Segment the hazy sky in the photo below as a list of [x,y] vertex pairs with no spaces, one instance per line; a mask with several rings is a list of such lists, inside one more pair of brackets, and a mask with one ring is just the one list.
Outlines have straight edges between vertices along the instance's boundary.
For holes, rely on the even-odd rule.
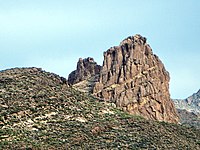
[[94,58],[101,65],[103,61],[103,52],[113,46],[118,45],[124,38],[138,33],[146,37],[153,50],[154,53],[158,55],[165,65],[166,68],[170,73],[171,78],[170,85],[171,98],[185,98],[197,91],[200,87],[200,58],[200,0],[168,0],[164,1],[158,0],[145,0],[141,1],[137,0],[69,0],[0,0],[0,70],[16,67],[32,67],[30,66],[40,67],[47,71],[53,72],[65,77],[75,68],[79,57],[85,58],[89,56]]

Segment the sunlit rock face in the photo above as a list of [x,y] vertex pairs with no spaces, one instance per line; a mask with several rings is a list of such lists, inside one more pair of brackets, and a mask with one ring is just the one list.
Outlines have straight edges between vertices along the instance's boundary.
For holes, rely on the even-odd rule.
[[[103,100],[115,103],[116,106],[132,114],[140,115],[148,119],[170,122],[177,123],[178,121],[178,116],[175,108],[173,103],[170,98],[169,89],[169,82],[170,78],[169,75],[160,59],[155,55],[153,53],[151,47],[147,43],[146,38],[141,36],[137,34],[137,35],[128,37],[121,42],[119,46],[112,47],[105,52],[104,53],[104,59],[103,64],[95,74],[95,68],[89,75],[90,79],[95,76],[97,80],[92,80],[92,86],[89,91],[95,96]],[[68,82],[73,84],[84,80],[85,77],[78,67],[71,76],[75,77],[74,82],[68,81]],[[81,85],[87,85],[85,82]],[[81,76],[82,77],[77,77],[77,74]],[[88,69],[83,69],[87,72]],[[79,83],[79,87],[82,87]]]

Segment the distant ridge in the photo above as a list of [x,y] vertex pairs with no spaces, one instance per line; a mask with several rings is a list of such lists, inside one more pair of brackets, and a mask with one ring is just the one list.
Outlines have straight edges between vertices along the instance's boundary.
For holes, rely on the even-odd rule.
[[190,112],[193,112],[197,114],[200,114],[200,89],[196,92],[198,93],[195,93],[187,98],[182,100],[180,99],[175,99],[173,100],[175,104],[178,109],[184,109]]
[[192,126],[196,127],[200,129],[200,90],[198,90],[197,93],[192,94],[192,95],[185,99],[173,99],[174,102],[179,114],[181,123]]

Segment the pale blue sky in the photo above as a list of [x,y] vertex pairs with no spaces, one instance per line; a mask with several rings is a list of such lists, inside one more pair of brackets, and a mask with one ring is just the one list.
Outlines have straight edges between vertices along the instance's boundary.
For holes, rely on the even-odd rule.
[[31,66],[40,67],[47,71],[53,72],[65,77],[76,68],[76,63],[79,57],[93,57],[100,64],[102,64],[103,58],[103,52],[112,46],[119,45],[120,41],[127,37],[138,33],[146,37],[154,52],[162,60],[170,74],[171,78],[170,85],[171,98],[185,98],[195,92],[200,88],[200,79],[198,79],[200,75],[200,11],[200,0],[169,0],[165,1],[157,0],[145,0],[141,1],[135,0],[75,0],[71,1],[65,0],[0,0],[0,70],[16,67],[29,67]]

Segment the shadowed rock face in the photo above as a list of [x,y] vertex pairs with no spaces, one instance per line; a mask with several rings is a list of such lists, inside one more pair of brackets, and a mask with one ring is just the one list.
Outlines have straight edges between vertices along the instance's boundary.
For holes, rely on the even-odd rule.
[[97,64],[94,60],[93,58],[89,57],[85,59],[79,58],[79,60],[77,64],[77,69],[71,73],[69,74],[68,81],[69,84],[74,84],[84,80],[86,80],[93,76],[96,76],[94,75],[99,74],[101,66],[97,65]]
[[[120,107],[131,114],[141,115],[148,119],[157,120],[176,123],[178,122],[178,116],[175,108],[173,103],[170,99],[169,88],[169,83],[170,77],[163,64],[157,56],[153,54],[152,50],[146,42],[146,38],[145,38],[140,35],[134,35],[136,36],[131,36],[122,41],[119,46],[113,47],[104,52],[104,60],[97,81],[93,84],[92,89],[92,94],[101,99],[115,103],[117,107]],[[82,77],[75,79],[75,82],[81,81]],[[74,72],[80,72],[78,69]]]

